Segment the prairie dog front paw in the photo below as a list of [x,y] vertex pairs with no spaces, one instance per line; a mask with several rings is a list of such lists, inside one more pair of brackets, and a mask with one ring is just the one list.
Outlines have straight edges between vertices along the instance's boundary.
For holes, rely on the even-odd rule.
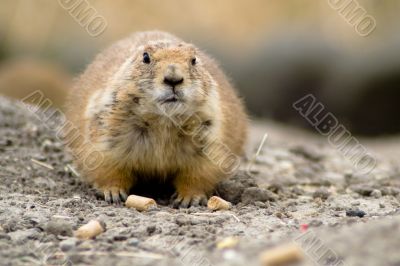
[[207,202],[207,197],[205,193],[188,195],[182,195],[176,192],[173,196],[173,202],[172,204],[174,208],[187,208],[193,206],[195,207],[200,206],[206,206]]

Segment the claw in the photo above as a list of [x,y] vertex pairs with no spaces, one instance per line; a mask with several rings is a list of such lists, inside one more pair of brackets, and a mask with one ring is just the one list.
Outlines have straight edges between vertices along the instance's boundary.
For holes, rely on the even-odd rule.
[[172,203],[173,208],[187,208],[192,206],[196,207],[201,206],[203,206],[207,204],[207,199],[205,195],[188,196],[184,197],[180,196],[177,194],[177,198],[174,200],[173,201],[173,205]]
[[112,197],[114,206],[115,205],[120,205],[121,203],[121,201],[119,193],[112,192]]
[[111,192],[107,190],[105,190],[104,193],[104,198],[106,202],[110,204],[112,203],[111,198]]
[[127,198],[127,194],[124,190],[120,189],[105,189],[104,191],[103,189],[104,197],[105,201],[109,204],[119,205],[121,204],[121,200],[125,202]]
[[124,202],[126,201],[128,197],[127,193],[123,190],[119,190],[121,191],[119,193],[121,197]]
[[200,205],[203,206],[207,206],[207,197],[205,196],[203,196],[200,201]]
[[186,208],[190,207],[190,205],[191,201],[189,197],[187,197],[183,199],[180,204],[180,208]]
[[200,203],[200,197],[194,197],[192,200],[190,205],[194,207],[198,207]]
[[182,199],[181,197],[177,197],[173,202],[172,206],[174,207],[172,208],[178,209],[180,206]]
[[171,197],[171,201],[173,201],[177,199],[178,198],[178,194],[176,191]]

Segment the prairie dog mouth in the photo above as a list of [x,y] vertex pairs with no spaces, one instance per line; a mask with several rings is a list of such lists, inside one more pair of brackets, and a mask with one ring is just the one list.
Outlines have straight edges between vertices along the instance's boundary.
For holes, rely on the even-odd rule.
[[172,103],[179,102],[183,101],[175,94],[171,95],[162,99],[161,102],[161,104],[168,103]]
[[174,102],[178,101],[178,98],[174,95],[169,97],[163,101],[164,103],[169,102]]

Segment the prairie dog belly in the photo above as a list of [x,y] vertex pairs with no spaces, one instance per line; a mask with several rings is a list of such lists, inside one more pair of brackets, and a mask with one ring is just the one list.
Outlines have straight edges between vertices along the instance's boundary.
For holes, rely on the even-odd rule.
[[134,130],[113,142],[113,148],[119,152],[113,152],[113,156],[117,160],[122,158],[126,158],[126,164],[131,163],[134,171],[153,173],[173,172],[188,166],[203,157],[201,147],[197,146],[190,135],[186,135],[170,121],[165,121],[161,121],[157,122],[157,127],[153,128],[150,124],[145,128],[141,128],[137,131]]
[[[103,130],[97,130],[96,136],[90,135],[92,142],[96,143],[96,147],[107,155],[108,159],[114,160],[116,164],[131,168],[133,172],[137,172],[144,176],[166,178],[168,174],[175,173],[179,170],[192,167],[200,160],[206,159],[202,149],[214,130],[209,128],[209,120],[194,129],[189,128],[191,117],[187,118],[186,124],[180,125],[175,122],[177,121],[165,116],[160,116],[160,114],[153,114],[145,115],[146,118],[133,116],[120,119],[116,128],[113,125],[113,119],[107,119],[107,114],[103,114],[102,122]],[[98,120],[100,116],[95,116]]]

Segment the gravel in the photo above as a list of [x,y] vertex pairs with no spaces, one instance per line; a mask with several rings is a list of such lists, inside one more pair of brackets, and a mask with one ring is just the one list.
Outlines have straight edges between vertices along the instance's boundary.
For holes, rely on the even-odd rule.
[[[259,265],[258,257],[262,251],[289,242],[297,241],[307,255],[300,265],[312,265],[316,261],[324,266],[336,258],[344,261],[346,265],[400,265],[400,240],[395,233],[400,230],[400,174],[397,167],[383,158],[378,158],[376,168],[367,175],[360,176],[355,173],[350,162],[327,144],[300,143],[294,146],[284,143],[267,142],[249,175],[246,166],[230,179],[220,183],[215,193],[234,204],[230,211],[212,212],[203,207],[193,207],[189,209],[173,209],[168,204],[168,193],[153,192],[152,196],[160,203],[157,209],[142,213],[122,206],[109,206],[98,195],[96,191],[76,176],[71,168],[71,158],[64,150],[53,129],[19,103],[0,97],[0,265],[183,265]],[[94,219],[103,221],[108,229],[93,240],[82,241],[72,237],[72,231]],[[324,250],[331,251],[331,256],[320,260],[318,256],[304,240],[307,232],[323,244]],[[235,237],[239,239],[238,245],[227,249],[217,249],[217,243],[228,237]]]

